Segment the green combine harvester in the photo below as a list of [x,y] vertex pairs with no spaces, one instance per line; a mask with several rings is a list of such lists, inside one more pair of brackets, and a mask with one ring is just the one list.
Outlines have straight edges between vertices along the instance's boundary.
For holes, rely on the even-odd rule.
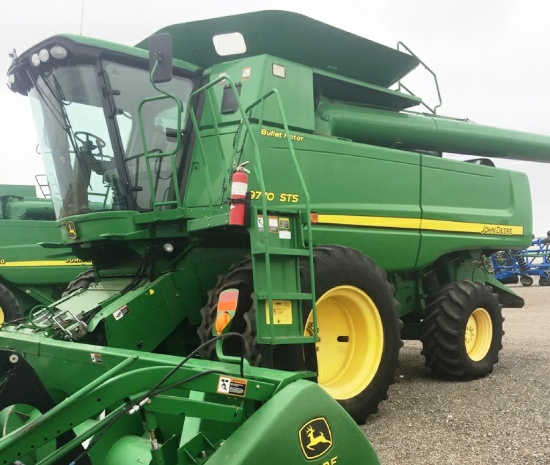
[[[379,463],[373,450],[357,425],[378,408],[393,381],[402,339],[421,339],[427,365],[436,376],[463,381],[488,375],[498,360],[503,334],[502,306],[522,307],[524,301],[476,263],[492,250],[524,249],[530,242],[532,223],[529,185],[525,174],[496,168],[487,157],[550,161],[550,138],[478,125],[465,121],[409,111],[423,103],[419,97],[393,87],[421,63],[416,56],[394,50],[297,14],[267,11],[169,26],[134,48],[69,34],[56,36],[37,44],[15,59],[7,74],[10,89],[31,99],[61,240],[44,245],[53,248],[70,245],[79,260],[93,261],[96,280],[0,331],[0,416],[4,437],[0,441],[0,464],[211,464],[298,463],[321,465]],[[443,151],[476,156],[469,163],[445,158]]]
[[67,289],[69,283],[77,284],[75,277],[80,276],[78,280],[79,285],[93,281],[93,273],[89,271],[91,265],[74,256],[69,245],[54,250],[41,247],[40,243],[45,242],[59,241],[61,237],[55,216],[51,200],[36,197],[35,187],[31,185],[0,185],[0,322],[17,320],[34,309],[38,310],[58,300]]

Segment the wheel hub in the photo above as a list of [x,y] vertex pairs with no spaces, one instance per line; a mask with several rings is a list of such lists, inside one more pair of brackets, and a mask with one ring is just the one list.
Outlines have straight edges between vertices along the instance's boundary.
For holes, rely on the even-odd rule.
[[[371,382],[378,370],[382,357],[384,342],[383,325],[376,305],[368,295],[357,287],[345,285],[333,288],[321,296],[317,303],[318,336],[319,340],[316,345],[318,366],[318,382],[333,397],[340,400],[350,399],[364,390]],[[305,327],[304,334],[312,334],[312,315],[310,314]]]
[[483,308],[477,308],[471,314],[466,325],[465,332],[465,345],[468,356],[474,361],[480,361],[486,356],[489,351],[493,337],[493,330],[491,317],[487,310]]

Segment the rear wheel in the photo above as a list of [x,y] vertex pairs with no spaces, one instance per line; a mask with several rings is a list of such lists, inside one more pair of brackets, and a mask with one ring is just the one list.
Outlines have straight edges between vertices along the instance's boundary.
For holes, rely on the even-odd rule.
[[[401,323],[398,316],[398,304],[393,295],[393,287],[387,280],[385,272],[378,268],[373,260],[354,249],[336,246],[316,248],[314,252],[318,325],[320,341],[316,345],[316,352],[305,350],[307,368],[318,372],[318,382],[334,398],[339,401],[357,422],[363,423],[369,413],[377,411],[378,404],[387,397],[387,390],[394,380],[394,375],[402,342],[400,338]],[[255,311],[252,298],[253,289],[251,260],[248,258],[232,266],[226,275],[220,277],[216,286],[209,294],[207,305],[201,310],[202,322],[197,333],[203,343],[211,338],[219,295],[224,289],[235,288],[240,290],[237,313],[231,329],[243,333],[246,341],[246,353],[251,363],[260,363],[259,348],[256,343]],[[304,260],[301,264],[302,292],[310,292],[309,266]],[[313,323],[309,308],[304,315],[304,334],[312,334]],[[214,358],[214,347],[204,349],[203,358]],[[224,341],[224,353],[240,354],[240,344],[228,352],[225,348],[229,341]]]
[[467,380],[482,377],[492,372],[494,366],[498,361],[498,354],[502,347],[503,326],[502,307],[499,303],[497,295],[493,294],[491,288],[481,283],[462,281],[445,286],[434,295],[427,307],[427,315],[422,324],[423,328],[421,339],[423,344],[422,354],[426,357],[426,364],[436,376],[456,380]]
[[550,278],[548,275],[544,274],[545,275],[541,275],[539,279],[539,285],[542,286],[550,286]]
[[0,325],[4,323],[4,322],[8,323],[19,319],[23,316],[21,312],[19,303],[11,291],[7,288],[4,285],[0,284]]

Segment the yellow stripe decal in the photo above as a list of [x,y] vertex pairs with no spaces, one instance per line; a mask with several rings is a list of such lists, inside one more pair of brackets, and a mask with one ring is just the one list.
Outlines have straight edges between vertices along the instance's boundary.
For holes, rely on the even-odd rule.
[[0,267],[39,267],[62,266],[91,266],[93,262],[86,262],[79,260],[75,259],[61,260],[51,260],[17,261],[7,261],[0,258]]
[[411,218],[385,217],[367,216],[331,215],[327,214],[317,214],[317,223],[322,224],[338,224],[352,226],[377,227],[408,229],[420,229],[421,219]]
[[352,226],[406,229],[411,229],[466,233],[486,235],[513,236],[521,236],[524,232],[523,226],[505,225],[437,220],[413,218],[387,217],[317,214],[312,222],[315,224],[330,224]]

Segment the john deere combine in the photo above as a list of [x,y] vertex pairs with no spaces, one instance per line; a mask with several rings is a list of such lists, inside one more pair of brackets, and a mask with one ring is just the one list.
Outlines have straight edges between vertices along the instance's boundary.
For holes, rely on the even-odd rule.
[[[549,161],[550,138],[477,125],[464,121],[408,111],[423,102],[417,96],[389,89],[419,64],[417,58],[293,13],[260,12],[171,26],[133,48],[77,36],[56,36],[39,43],[18,57],[7,72],[11,89],[31,98],[59,229],[80,260],[93,260],[97,281],[66,296],[18,324],[4,325],[0,334],[4,382],[0,396],[5,437],[0,442],[0,462],[124,464],[255,463],[262,461],[324,464],[377,462],[370,446],[332,396],[359,422],[376,409],[393,380],[402,338],[422,339],[427,364],[436,376],[465,380],[487,375],[497,361],[503,335],[501,305],[522,306],[523,301],[476,264],[483,252],[527,247],[531,237],[531,203],[526,175],[493,167],[485,156]],[[472,163],[446,159],[443,151],[476,155]],[[315,376],[318,384],[300,379]]]
[[82,279],[92,279],[91,273],[84,274],[90,269],[90,265],[75,257],[68,245],[53,249],[42,248],[40,242],[60,241],[61,237],[51,201],[43,198],[37,198],[34,185],[0,185],[0,324],[6,321],[12,321],[28,314],[31,309],[45,306],[60,298],[70,282],[74,281],[76,276],[82,273]]

